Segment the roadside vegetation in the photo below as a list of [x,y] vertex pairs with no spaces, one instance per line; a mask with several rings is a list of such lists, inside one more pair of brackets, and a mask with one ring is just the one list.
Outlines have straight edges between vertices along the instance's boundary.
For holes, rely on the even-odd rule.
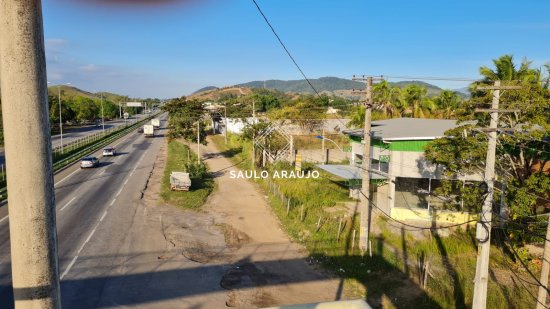
[[[208,172],[206,166],[202,163],[198,164],[196,155],[191,151],[187,145],[177,140],[172,140],[168,142],[167,159],[160,194],[164,202],[180,207],[191,209],[199,209],[205,202],[210,193],[213,191],[215,184],[213,179]],[[189,172],[190,174],[192,185],[189,191],[172,191],[170,188],[170,173],[173,171]]]
[[[366,252],[364,256],[358,247],[359,235],[359,214],[354,212],[359,204],[348,198],[348,183],[321,171],[318,179],[265,179],[255,180],[265,191],[274,212],[291,238],[308,248],[311,262],[319,264],[342,278],[373,306],[388,308],[471,308],[473,286],[477,249],[473,229],[452,231],[448,237],[426,231],[411,231],[384,217],[378,217],[376,235],[372,243],[372,257]],[[491,259],[491,275],[488,292],[488,307],[517,308],[533,307],[534,301],[530,293],[536,293],[536,287],[522,282],[530,280],[519,262],[510,257],[509,252],[493,245]],[[241,169],[247,170],[251,169],[251,144],[236,135],[230,135],[226,145],[223,136],[217,135],[212,139],[220,151]],[[292,170],[293,166],[279,163],[266,169],[272,175],[274,170]],[[312,166],[304,163],[304,170],[312,170]],[[424,283],[424,270],[428,273]]]

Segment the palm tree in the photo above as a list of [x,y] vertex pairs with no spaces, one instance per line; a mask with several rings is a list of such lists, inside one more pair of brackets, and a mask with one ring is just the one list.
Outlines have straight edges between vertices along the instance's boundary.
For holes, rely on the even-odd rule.
[[417,85],[412,84],[404,88],[402,92],[403,94],[402,98],[406,103],[407,108],[406,113],[410,115],[415,118],[424,118],[430,115],[431,112],[435,110],[435,104],[431,99],[427,97],[427,90],[425,87],[421,87]]
[[433,99],[434,102],[437,108],[437,113],[439,117],[448,119],[454,116],[456,110],[460,105],[462,101],[461,97],[455,92],[450,90],[443,90],[439,95]]
[[531,69],[530,66],[532,62],[525,59],[522,62],[518,70],[515,66],[512,55],[504,55],[497,59],[492,59],[495,66],[495,71],[485,66],[480,67],[479,72],[484,78],[484,82],[492,82],[497,80],[506,81],[519,81],[536,82],[540,81],[537,70]]
[[392,87],[385,79],[381,82],[373,86],[373,91],[374,109],[381,111],[385,118],[392,118],[397,116],[401,114],[399,108],[398,108],[400,96],[400,88],[396,87]]

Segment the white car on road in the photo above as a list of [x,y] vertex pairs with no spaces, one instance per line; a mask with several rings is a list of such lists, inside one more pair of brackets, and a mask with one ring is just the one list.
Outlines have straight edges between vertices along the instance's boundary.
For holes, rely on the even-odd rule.
[[108,148],[104,148],[103,152],[103,156],[116,156],[116,151],[114,147],[106,147]]

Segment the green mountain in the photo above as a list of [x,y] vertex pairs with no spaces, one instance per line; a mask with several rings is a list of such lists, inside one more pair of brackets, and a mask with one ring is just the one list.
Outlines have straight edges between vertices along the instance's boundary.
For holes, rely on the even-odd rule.
[[[349,90],[365,88],[365,84],[361,82],[334,77],[323,77],[318,79],[310,79],[311,84],[313,85],[318,92],[329,92],[336,95],[343,95],[348,96],[352,94]],[[268,80],[264,81],[254,81],[235,85],[235,87],[264,88],[276,89],[283,92],[302,93],[313,93],[312,89],[306,80],[291,80],[287,81],[279,80]],[[397,86],[402,88],[412,84],[426,87],[429,96],[434,96],[439,94],[443,90],[439,87],[425,82],[413,80],[413,81],[390,82],[391,85]]]
[[56,85],[48,87],[48,95],[53,96],[58,96],[60,90],[63,97],[67,98],[84,97],[94,99],[98,99],[99,100],[102,96],[106,100],[114,102],[124,101],[128,101],[130,97],[121,95],[108,92],[100,92],[94,93],[90,92],[74,87],[65,85],[61,85],[60,88]]
[[[237,87],[260,88],[266,87],[264,88],[276,89],[283,92],[304,93],[313,93],[312,89],[306,80],[291,80],[287,81],[279,80],[267,80],[265,81],[256,81],[235,85]],[[331,92],[338,90],[364,89],[364,84],[360,82],[334,77],[323,77],[318,79],[310,79],[311,84],[313,85],[318,92],[327,91]]]

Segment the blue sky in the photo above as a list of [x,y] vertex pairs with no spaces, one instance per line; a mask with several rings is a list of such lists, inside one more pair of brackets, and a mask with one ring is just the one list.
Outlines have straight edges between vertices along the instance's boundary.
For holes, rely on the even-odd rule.
[[[188,94],[204,86],[225,86],[255,80],[275,79],[290,80],[302,77],[278,43],[250,0],[161,0],[161,5],[144,4],[139,1],[81,0],[42,0],[48,76],[53,84],[68,83],[87,91],[108,91],[131,96],[169,98]],[[514,55],[518,62],[526,56],[536,68],[550,61],[550,1],[444,1],[292,0],[256,0],[308,77],[313,78],[328,76],[350,78],[354,74],[424,77],[428,76],[478,78],[478,67],[491,64],[491,60],[507,53]],[[426,80],[439,86],[452,89],[466,86],[466,82]]]

